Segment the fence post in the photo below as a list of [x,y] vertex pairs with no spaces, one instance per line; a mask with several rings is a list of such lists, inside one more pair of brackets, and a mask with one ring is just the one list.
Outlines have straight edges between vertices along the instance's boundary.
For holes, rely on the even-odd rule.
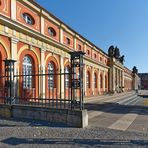
[[81,51],[76,51],[78,52],[70,52],[71,58],[71,73],[70,71],[71,75],[70,77],[71,81],[71,109],[73,109],[77,107],[75,106],[79,106],[79,109],[82,110],[84,109],[83,92],[83,57],[85,53]]
[[5,64],[5,90],[7,90],[7,96],[5,96],[6,98],[4,99],[8,99],[6,101],[6,103],[11,104],[12,104],[12,100],[15,96],[15,90],[13,90],[14,88],[14,63],[17,61],[10,59],[5,59],[7,60],[3,60]]

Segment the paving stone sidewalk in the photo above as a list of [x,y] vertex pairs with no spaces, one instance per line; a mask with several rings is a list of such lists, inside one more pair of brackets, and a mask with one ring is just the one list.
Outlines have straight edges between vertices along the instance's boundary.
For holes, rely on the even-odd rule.
[[[0,148],[84,148],[100,147],[111,148],[120,148],[118,147],[129,148],[133,147],[136,148],[148,148],[148,112],[146,109],[132,108],[128,106],[119,106],[115,103],[111,104],[112,103],[99,104],[92,102],[92,103],[89,109],[89,127],[82,129],[78,128],[74,128],[68,127],[64,125],[40,121],[24,120],[9,119],[9,120],[4,119],[0,119]],[[118,99],[120,97],[124,94],[118,94],[110,97],[110,100]],[[105,96],[104,96],[102,100],[107,98],[111,96]],[[129,91],[129,93],[123,95],[131,95]],[[93,109],[93,111],[90,110]]]
[[114,94],[110,94],[95,96],[89,97],[85,97],[84,100],[85,103],[94,102],[95,103],[108,102],[112,102],[120,99],[134,95],[135,95],[135,91],[131,91],[129,92],[120,93]]
[[[91,99],[85,103],[85,109],[86,107],[88,111],[89,121],[89,126],[94,127],[101,127],[106,128],[119,130],[126,131],[140,132],[144,133],[148,133],[148,106],[144,106],[143,99],[141,98],[140,97],[138,102],[137,100],[138,96],[134,93],[136,92],[127,92],[129,93],[116,94],[112,96],[103,96],[101,99],[96,97]],[[130,96],[132,96],[131,99],[136,97],[136,100],[138,104],[132,105],[127,105],[116,103],[120,100],[124,101],[125,100],[123,99],[128,100]],[[140,94],[148,94],[148,91],[147,91],[143,90],[145,91],[140,91]]]
[[21,120],[10,120],[0,119],[0,148],[83,148],[102,147],[109,148],[109,147],[113,148],[117,148],[121,147],[126,148],[130,147],[139,148],[147,148],[148,146],[148,134],[133,132],[126,132],[103,128],[96,128],[88,127],[83,129],[67,127],[63,125],[60,128],[59,125],[51,124],[50,124],[46,122],[25,120],[19,121]]

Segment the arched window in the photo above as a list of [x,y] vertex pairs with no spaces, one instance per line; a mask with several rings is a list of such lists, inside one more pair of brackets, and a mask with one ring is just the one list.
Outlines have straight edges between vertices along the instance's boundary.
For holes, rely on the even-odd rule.
[[66,38],[66,44],[70,45],[70,39],[68,38]]
[[90,88],[90,72],[88,70],[86,77],[86,82],[87,88]]
[[55,37],[56,35],[56,31],[51,27],[49,27],[48,30],[48,32],[51,37]]
[[87,51],[87,55],[90,55],[90,51],[88,49]]
[[101,74],[100,77],[100,88],[103,88],[103,78]]
[[94,54],[94,58],[96,59],[97,58],[97,54]]
[[102,62],[102,57],[100,57],[100,62]]
[[30,14],[26,13],[23,13],[22,16],[25,22],[30,25],[33,25],[35,22],[33,18]]
[[25,56],[23,59],[23,88],[32,88],[32,73],[33,67],[31,58],[29,56]]
[[78,44],[78,50],[81,50],[81,46],[82,45]]
[[97,75],[98,74],[94,73],[94,88],[97,88]]
[[105,76],[105,88],[107,88],[107,76]]
[[65,86],[66,88],[70,87],[69,75],[70,69],[69,66],[65,67],[64,72],[68,74],[65,74]]
[[53,62],[49,62],[48,65],[48,74],[52,74],[50,75],[48,75],[48,88],[50,89],[54,88],[54,84],[55,78],[53,74],[55,73],[55,66]]

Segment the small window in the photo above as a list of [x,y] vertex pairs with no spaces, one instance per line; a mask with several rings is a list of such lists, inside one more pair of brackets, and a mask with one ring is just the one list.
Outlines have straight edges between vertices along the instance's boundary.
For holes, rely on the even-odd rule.
[[107,76],[105,76],[105,88],[107,88]]
[[97,57],[97,55],[95,53],[94,56],[95,60]]
[[81,46],[82,45],[78,44],[78,50],[81,50]]
[[90,53],[90,51],[88,49],[87,52],[88,56]]
[[55,37],[56,35],[56,31],[51,27],[49,27],[48,30],[48,32],[51,37]]
[[23,13],[22,16],[25,22],[30,25],[33,25],[35,22],[32,16],[27,13]]
[[102,62],[102,57],[100,57],[100,62]]
[[103,78],[101,74],[100,77],[100,88],[103,88]]
[[94,73],[94,88],[97,88],[97,75],[98,74]]
[[33,66],[31,58],[29,56],[25,56],[23,59],[23,86],[24,90],[26,88],[32,88],[32,84],[33,78],[32,76]]
[[66,42],[69,46],[70,44],[70,39],[68,38],[66,38]]
[[87,71],[86,80],[86,84],[87,88],[90,88],[90,75],[89,71]]
[[105,60],[105,64],[107,64],[107,60]]
[[53,89],[55,84],[54,85],[55,77],[54,73],[55,71],[55,67],[54,63],[50,62],[48,64],[48,74],[51,74],[49,75],[48,76],[48,89]]
[[70,78],[69,77],[70,67],[67,66],[64,70],[65,74],[66,72],[65,77],[65,86],[66,88],[70,87]]

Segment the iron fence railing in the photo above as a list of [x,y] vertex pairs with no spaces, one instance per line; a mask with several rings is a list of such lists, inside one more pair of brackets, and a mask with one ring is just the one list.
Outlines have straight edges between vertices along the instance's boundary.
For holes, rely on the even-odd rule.
[[15,63],[16,61],[11,59],[7,59],[3,60],[4,62],[4,70],[3,72],[1,68],[0,70],[0,103],[13,104],[31,105],[36,106],[47,106],[53,108],[61,108],[80,109],[80,110],[84,109],[83,96],[83,57],[84,53],[80,51],[76,52],[73,52],[69,53],[71,56],[71,60],[69,68],[63,69],[57,69],[50,63],[48,66],[47,71],[42,68],[36,68],[41,70],[36,71],[32,70],[35,69],[35,65],[27,65],[23,66],[23,69],[17,68],[19,69],[15,69]]
[[[68,85],[66,81],[66,76],[70,77],[70,73],[61,73],[61,69],[59,73],[51,74],[47,74],[49,73],[42,74],[41,72],[37,73],[38,72],[32,72],[32,74],[23,75],[22,72],[16,72],[13,79],[14,80],[11,85],[7,84],[7,78],[8,76],[1,75],[0,78],[1,85],[0,90],[0,103],[9,104],[15,104],[28,105],[46,107],[54,108],[75,109],[79,109],[80,107],[80,103],[79,96],[80,98],[80,93],[79,89],[75,90],[75,94],[76,98],[75,100],[72,99],[71,94],[72,89],[71,87],[70,80]],[[50,85],[48,79],[51,75],[54,77],[56,76],[55,84],[54,85],[56,86],[50,87]],[[32,82],[32,87],[25,88],[24,85],[28,81],[26,77],[30,77]],[[11,92],[10,91],[10,85],[11,86]],[[10,98],[10,92],[11,96]]]

